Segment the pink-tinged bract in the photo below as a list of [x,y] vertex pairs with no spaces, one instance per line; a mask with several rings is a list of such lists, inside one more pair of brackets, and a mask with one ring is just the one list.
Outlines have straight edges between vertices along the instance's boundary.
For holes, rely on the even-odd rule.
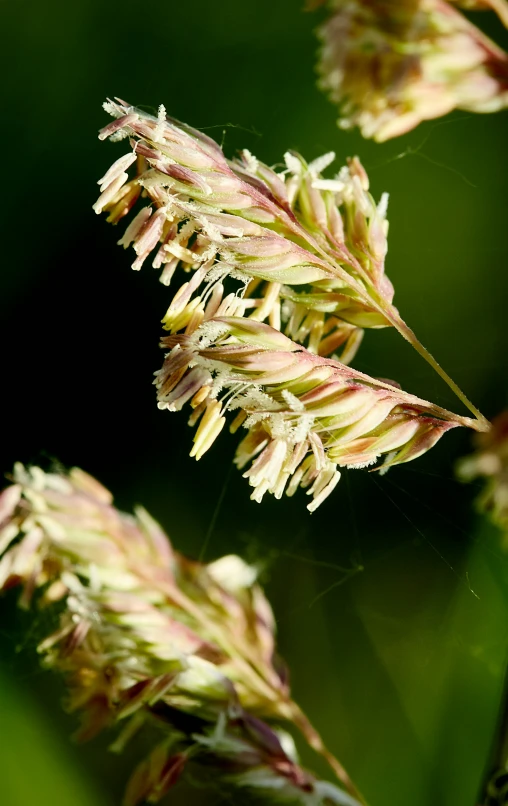
[[[339,126],[346,129],[358,127],[366,138],[383,141],[406,133],[423,121],[440,117],[456,109],[482,113],[498,111],[508,106],[508,55],[485,35],[456,8],[445,0],[329,0],[330,16],[317,31],[321,43],[318,65],[319,85],[340,108]],[[473,9],[492,7],[508,25],[508,5],[505,0],[466,1],[454,4]]]
[[373,465],[382,458],[381,470],[415,459],[431,448],[445,432],[459,425],[469,425],[470,421],[330,359],[316,356],[266,324],[235,317],[217,317],[204,323],[190,334],[178,334],[162,338],[162,346],[168,350],[162,369],[155,374],[159,408],[178,411],[188,402],[194,410],[189,423],[198,424],[191,454],[199,460],[211,446],[225,426],[228,412],[237,412],[231,430],[244,426],[248,431],[238,448],[235,460],[253,487],[252,498],[259,502],[267,491],[279,498],[285,493],[291,496],[300,485],[313,497],[307,508],[313,512],[333,490],[340,478],[340,468],[359,468]]
[[[290,696],[287,670],[275,653],[273,612],[256,578],[256,570],[233,554],[206,564],[189,559],[174,550],[160,526],[139,506],[132,517],[115,509],[110,492],[82,470],[46,472],[37,467],[15,466],[13,484],[0,494],[0,590],[21,587],[20,605],[26,609],[42,606],[55,626],[37,647],[45,665],[63,675],[66,685],[66,708],[81,715],[80,740],[90,739],[103,730],[117,730],[112,747],[117,753],[137,731],[150,724],[156,745],[134,771],[127,788],[125,806],[157,801],[173,786],[189,764],[202,763],[220,783],[253,789],[273,800],[312,806],[360,806],[355,787],[338,761],[325,748],[318,734]],[[342,787],[318,780],[299,766],[293,741],[275,725],[284,722],[298,727],[309,744],[324,756],[340,780]]]

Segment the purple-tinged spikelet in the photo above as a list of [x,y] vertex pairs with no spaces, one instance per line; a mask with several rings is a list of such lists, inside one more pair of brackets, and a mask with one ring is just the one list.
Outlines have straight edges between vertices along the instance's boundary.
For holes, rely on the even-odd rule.
[[508,547],[508,412],[504,411],[492,421],[492,428],[489,432],[475,436],[475,453],[461,459],[457,467],[457,472],[460,479],[467,482],[476,479],[483,479],[486,483],[476,502],[479,510],[489,516],[493,522],[503,531],[505,547]]
[[238,411],[231,428],[245,427],[248,433],[239,445],[235,462],[240,469],[250,465],[244,474],[254,488],[252,498],[259,502],[267,491],[280,498],[284,492],[291,496],[300,485],[313,497],[308,509],[313,512],[332,491],[339,480],[341,467],[356,468],[372,465],[383,457],[382,470],[412,460],[429,450],[445,432],[459,425],[470,425],[470,421],[334,361],[314,355],[266,324],[236,317],[217,317],[204,323],[190,335],[179,334],[163,338],[162,346],[169,349],[163,367],[156,375],[159,408],[179,411],[188,401],[194,410],[189,423],[198,425],[191,454],[198,459],[209,449],[225,425],[227,412]]
[[[340,108],[339,125],[343,128],[359,127],[364,137],[382,141],[405,133],[423,121],[439,117],[455,109],[477,112],[495,112],[508,106],[508,56],[446,0],[330,0],[327,4],[332,14],[318,30],[321,46],[318,67],[321,87]],[[508,25],[508,4],[503,0],[466,0],[455,4],[469,8],[493,8]]]
[[[393,288],[383,272],[387,248],[386,193],[377,206],[368,191],[368,176],[356,157],[332,179],[324,179],[321,172],[335,159],[331,153],[308,164],[300,155],[290,152],[285,155],[286,170],[277,173],[244,150],[236,161],[228,161],[217,144],[205,135],[167,117],[162,106],[158,119],[120,102],[107,102],[106,109],[117,118],[100,133],[100,138],[117,138],[120,132],[130,137],[132,152],[119,159],[100,181],[102,193],[94,207],[97,213],[107,211],[109,221],[116,224],[129,212],[140,196],[147,201],[128,226],[118,243],[126,248],[132,245],[136,254],[132,267],[138,270],[149,257],[154,267],[162,269],[161,281],[168,286],[179,264],[191,277],[174,297],[165,326],[173,330],[198,321],[206,306],[217,309],[224,299],[236,298],[239,314],[270,323],[318,354],[327,355],[342,347],[342,359],[349,362],[359,345],[363,327],[384,327],[392,324],[383,307],[392,305]],[[129,181],[125,170],[137,159],[137,175]],[[175,321],[175,308],[181,313]]]
[[[192,334],[203,322],[215,317],[232,316],[255,322],[265,322],[321,357],[333,353],[343,364],[351,362],[361,341],[363,328],[395,327],[438,373],[477,418],[467,424],[481,431],[489,427],[487,421],[422,345],[392,304],[394,290],[383,269],[387,246],[387,193],[377,205],[368,191],[368,176],[356,157],[331,180],[321,174],[335,157],[329,153],[308,164],[300,155],[288,151],[285,156],[286,170],[278,174],[245,150],[238,160],[228,162],[218,144],[198,131],[168,118],[162,105],[156,118],[118,100],[105,103],[105,109],[116,119],[100,132],[100,139],[130,137],[131,154],[120,158],[100,181],[102,192],[94,208],[99,213],[106,209],[113,224],[122,218],[140,196],[147,199],[118,242],[126,248],[132,244],[136,255],[132,268],[139,269],[150,255],[154,268],[162,268],[161,281],[168,285],[180,264],[190,278],[176,290],[162,323],[171,334]],[[137,157],[137,175],[129,181],[125,170],[132,162],[132,153]],[[192,382],[197,382],[198,372],[193,373]]]
[[[115,509],[110,492],[83,471],[46,473],[37,467],[15,466],[13,484],[0,495],[0,590],[21,586],[20,605],[27,609],[35,604],[55,613],[56,629],[37,647],[46,666],[64,675],[67,688],[67,709],[81,713],[82,725],[77,737],[85,741],[105,729],[121,729],[111,748],[119,752],[132,735],[149,722],[161,735],[149,757],[136,768],[127,788],[125,806],[158,801],[176,781],[188,763],[203,763],[218,782],[255,789],[270,800],[313,806],[359,806],[354,787],[341,765],[325,748],[319,736],[290,696],[287,672],[275,655],[274,620],[270,606],[256,580],[256,571],[232,554],[207,565],[187,559],[174,550],[160,526],[140,507],[133,518]],[[349,794],[342,788],[319,780],[299,767],[291,737],[266,723],[266,719],[298,726],[310,745],[327,759]]]

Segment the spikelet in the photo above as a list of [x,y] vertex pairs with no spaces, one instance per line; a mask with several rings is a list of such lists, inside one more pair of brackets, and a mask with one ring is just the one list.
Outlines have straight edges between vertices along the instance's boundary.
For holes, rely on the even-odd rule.
[[[100,138],[117,138],[119,131],[130,137],[132,152],[119,159],[100,181],[102,193],[94,207],[97,213],[108,212],[108,222],[117,223],[128,213],[141,195],[148,203],[136,214],[118,243],[126,248],[132,245],[136,254],[132,267],[137,271],[150,256],[153,267],[162,269],[161,281],[168,285],[179,265],[192,277],[177,291],[163,323],[171,332],[199,322],[205,308],[217,308],[232,296],[228,284],[238,300],[238,313],[279,328],[317,354],[327,355],[343,347],[342,361],[351,360],[361,340],[363,327],[384,327],[392,324],[383,307],[392,305],[393,288],[383,272],[387,248],[386,193],[378,206],[369,193],[368,176],[356,157],[332,179],[323,179],[322,172],[335,158],[331,153],[309,163],[291,151],[285,155],[285,171],[277,173],[244,150],[238,159],[228,162],[217,144],[203,134],[162,114],[157,118],[119,102],[108,102],[106,109],[117,118],[100,133]],[[129,180],[125,170],[137,159],[137,176]]]
[[[81,713],[82,725],[77,738],[87,740],[107,728],[122,728],[111,749],[118,751],[146,722],[158,729],[160,736],[148,759],[140,763],[127,786],[125,806],[158,801],[176,781],[188,763],[202,762],[222,782],[255,789],[274,800],[313,806],[333,804],[358,805],[354,787],[346,772],[324,747],[317,733],[290,696],[286,670],[275,654],[273,613],[256,579],[256,571],[232,554],[207,565],[187,559],[174,550],[160,526],[140,507],[134,517],[121,513],[113,506],[111,494],[91,476],[76,468],[67,474],[16,465],[13,482],[0,496],[0,590],[21,586],[20,605],[27,609],[37,604],[53,614],[58,627],[38,645],[45,665],[63,675],[67,684],[67,709]],[[313,748],[324,755],[350,794],[333,784],[319,781],[299,767],[290,737],[267,724],[265,719],[297,725]]]
[[[343,128],[359,127],[364,137],[382,141],[406,133],[423,121],[439,117],[455,109],[477,112],[495,112],[508,106],[508,56],[448,2],[441,0],[332,0],[327,4],[332,15],[317,31],[321,44],[318,67],[320,86],[340,108],[339,125]],[[455,4],[470,8],[494,8],[508,25],[508,5],[505,0],[466,1]]]
[[238,411],[231,428],[245,427],[248,433],[239,445],[235,460],[239,469],[250,465],[244,474],[254,488],[252,498],[259,502],[267,491],[280,498],[284,492],[291,496],[300,485],[313,497],[307,508],[313,512],[332,491],[339,480],[341,467],[358,468],[373,465],[382,457],[382,470],[412,460],[429,450],[445,432],[459,425],[471,426],[471,419],[462,418],[390,385],[355,371],[336,361],[314,355],[266,324],[236,317],[219,317],[203,323],[192,335],[174,335],[163,338],[161,345],[170,351],[155,379],[159,408],[177,411],[189,401],[194,411],[189,422],[194,425],[200,420],[191,454],[198,459],[209,449],[224,427],[228,411]]
[[203,321],[219,316],[236,316],[267,323],[306,347],[309,352],[325,356],[340,350],[341,363],[351,362],[361,342],[363,328],[395,327],[438,373],[477,418],[472,427],[483,431],[490,425],[420,342],[392,305],[394,290],[383,269],[387,246],[387,193],[377,205],[370,194],[367,174],[356,157],[332,179],[323,178],[322,171],[334,160],[334,154],[327,154],[308,164],[298,153],[285,154],[286,171],[278,174],[245,150],[238,161],[227,161],[218,144],[202,133],[167,117],[164,107],[160,107],[157,119],[118,100],[105,103],[105,108],[115,119],[98,135],[103,139],[128,136],[139,166],[137,176],[129,181],[125,169],[132,157],[121,157],[100,181],[102,193],[95,205],[97,214],[106,209],[113,224],[120,220],[140,195],[149,200],[130,223],[119,243],[127,248],[132,243],[137,256],[131,267],[138,270],[150,255],[154,268],[162,268],[161,281],[168,284],[181,263],[190,277],[177,290],[162,322],[170,333],[193,333]]
[[504,533],[504,547],[508,549],[508,412],[504,411],[493,419],[491,431],[485,434],[477,435],[475,439],[475,452],[469,456],[462,458],[457,465],[457,475],[463,481],[468,482],[482,478],[485,482],[484,488],[477,499],[477,506],[479,510],[489,516],[492,521]]

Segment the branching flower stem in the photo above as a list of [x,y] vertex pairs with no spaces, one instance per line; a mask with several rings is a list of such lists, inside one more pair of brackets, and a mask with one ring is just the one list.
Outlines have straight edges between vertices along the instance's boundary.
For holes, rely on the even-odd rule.
[[464,424],[473,429],[480,432],[485,432],[489,430],[491,426],[488,420],[474,405],[456,383],[441,366],[433,356],[418,339],[414,332],[401,318],[395,309],[387,309],[383,311],[386,317],[397,331],[403,336],[419,354],[434,370],[445,382],[454,393],[474,416],[475,420],[468,418],[462,418]]
[[[459,418],[464,425],[477,431],[484,432],[490,430],[490,422],[469,399],[466,395],[419,340],[414,332],[404,321],[395,306],[385,300],[372,283],[372,279],[369,274],[346,246],[337,242],[329,231],[325,232],[329,247],[330,241],[334,246],[338,258],[348,263],[361,278],[363,283],[359,282],[337,263],[330,264],[330,249],[323,248],[317,239],[311,236],[307,228],[303,228],[295,216],[286,215],[286,220],[288,228],[292,235],[307,242],[320,256],[328,266],[332,275],[346,282],[366,304],[376,308],[397,331],[407,341],[444,381],[464,405],[474,415],[475,421],[468,418]],[[260,197],[259,201],[266,203],[266,199]],[[249,191],[254,195],[255,191]],[[363,284],[367,285],[368,291]]]
[[[286,667],[276,653],[274,614],[256,579],[257,572],[236,555],[228,555],[206,565],[176,553],[159,525],[139,506],[133,517],[115,510],[110,493],[91,477],[75,468],[66,474],[15,465],[13,483],[0,494],[0,592],[21,585],[20,606],[56,607],[58,626],[37,647],[47,667],[63,673],[67,688],[67,709],[81,712],[81,727],[76,737],[83,741],[118,725],[120,731],[110,748],[120,753],[132,736],[147,723],[158,726],[163,736],[134,770],[127,785],[124,806],[158,802],[177,781],[188,761],[206,765],[226,783],[266,793],[270,802],[299,803],[303,806],[365,806],[365,802],[338,760],[328,750],[319,734],[291,696]],[[288,726],[300,731],[307,743],[328,762],[339,782],[321,781],[299,766],[297,750]]]
[[[476,418],[457,418],[456,422],[481,432],[489,430],[489,423],[417,338],[393,304],[394,287],[383,271],[387,249],[387,193],[377,205],[368,191],[370,180],[356,156],[331,180],[321,174],[335,156],[328,153],[310,163],[294,152],[285,153],[286,170],[278,174],[244,150],[238,160],[228,161],[217,144],[199,132],[168,118],[162,105],[156,119],[118,99],[103,106],[116,119],[100,131],[100,140],[129,137],[132,152],[118,159],[100,181],[101,194],[93,208],[98,214],[106,210],[110,222],[117,223],[135,204],[140,195],[151,200],[130,223],[119,243],[125,248],[132,245],[137,257],[131,267],[138,270],[157,247],[152,266],[163,269],[161,280],[167,286],[179,262],[193,278],[178,289],[162,322],[173,335],[183,330],[188,335],[215,314],[242,317],[253,308],[247,320],[268,321],[303,346],[308,336],[308,351],[323,355],[351,337],[354,356],[365,327],[394,327],[434,369]],[[229,275],[244,285],[224,298],[224,282]],[[125,170],[136,161],[137,177],[130,180]],[[282,300],[290,301],[283,311]]]
[[[310,747],[324,759],[347,791],[363,804],[367,803],[340,762],[327,748],[322,738],[298,704],[289,697],[281,699],[281,691],[269,684],[258,668],[258,660],[250,650],[248,641],[243,642],[241,647],[229,640],[222,629],[217,628],[213,621],[182,591],[173,586],[162,585],[161,590],[169,599],[191,615],[223,648],[234,660],[243,677],[263,698],[273,701],[274,716],[286,720],[292,721],[306,739]],[[139,568],[134,570],[139,574]]]
[[[398,332],[419,354],[445,382],[458,398],[475,417],[475,421],[468,418],[463,418],[463,424],[477,431],[484,432],[490,430],[490,422],[469,399],[456,383],[441,366],[435,358],[419,340],[414,332],[402,318],[394,305],[386,302],[373,285],[370,276],[347,248],[335,242],[337,256],[347,261],[369,287],[369,291],[336,263],[330,268],[335,276],[346,281],[366,303],[376,308]],[[315,250],[319,252],[323,259],[329,263],[329,253],[320,246],[315,240],[312,245]],[[309,241],[308,231],[298,233],[298,224],[295,233]],[[329,240],[333,238],[331,234],[327,233]]]
[[311,723],[305,714],[295,702],[291,700],[290,705],[292,721],[299,729],[309,744],[317,753],[323,757],[347,791],[363,804],[367,803],[363,796],[351,779],[344,767],[326,747],[320,735]]

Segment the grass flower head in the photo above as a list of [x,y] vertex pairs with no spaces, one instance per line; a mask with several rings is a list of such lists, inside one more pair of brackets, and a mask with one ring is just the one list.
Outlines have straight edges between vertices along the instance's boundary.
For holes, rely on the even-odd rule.
[[[17,465],[12,485],[0,495],[0,590],[21,585],[20,605],[29,609],[34,603],[54,614],[55,628],[37,647],[45,665],[65,676],[68,710],[80,712],[83,721],[77,738],[88,739],[107,728],[121,729],[112,746],[117,752],[143,726],[155,727],[157,739],[151,755],[136,768],[127,788],[125,806],[133,806],[141,801],[156,802],[175,783],[187,763],[201,763],[226,783],[258,790],[274,801],[316,806],[358,806],[356,790],[340,763],[327,751],[314,728],[291,698],[286,669],[275,654],[273,614],[256,578],[256,572],[234,554],[205,565],[188,559],[174,550],[160,526],[140,507],[132,517],[115,509],[110,492],[81,470],[50,473]],[[327,758],[344,787],[320,781],[299,767],[291,737],[274,726],[274,721],[298,727],[312,747]]]
[[486,482],[484,488],[477,500],[478,509],[488,515],[492,520],[504,533],[506,546],[508,547],[508,412],[504,411],[493,420],[491,432],[476,435],[474,453],[460,460],[457,468],[458,476],[464,481],[471,481],[477,479],[482,479]]
[[[328,4],[331,14],[318,31],[321,45],[318,67],[321,87],[340,108],[339,125],[343,128],[359,127],[364,137],[382,141],[404,134],[425,120],[436,118],[457,109],[475,112],[495,112],[508,106],[508,56],[447,0],[331,0]],[[490,7],[497,11],[508,25],[508,4],[503,0],[467,1],[454,4],[474,9]]]
[[[266,322],[317,355],[326,356],[340,348],[342,363],[350,363],[359,345],[364,327],[394,326],[442,377],[477,418],[468,424],[482,431],[489,424],[421,344],[393,306],[393,287],[383,270],[387,246],[387,194],[376,204],[369,192],[368,176],[356,157],[331,180],[321,174],[334,158],[332,153],[308,163],[294,152],[285,154],[285,171],[277,173],[244,150],[239,160],[228,161],[217,143],[201,133],[169,118],[162,105],[156,118],[118,100],[104,104],[106,109],[115,119],[100,132],[100,139],[129,139],[131,151],[118,159],[100,180],[101,194],[95,205],[96,213],[106,211],[112,224],[121,220],[141,196],[149,200],[130,223],[119,241],[125,248],[133,244],[136,257],[132,268],[139,269],[149,255],[155,268],[163,268],[161,280],[168,285],[180,263],[190,278],[176,290],[162,323],[171,334],[190,334],[211,318],[236,317],[255,322]],[[136,161],[137,175],[130,179],[126,169]]]
[[314,355],[268,325],[243,318],[219,317],[205,322],[191,334],[179,334],[163,338],[162,346],[169,349],[162,370],[156,374],[159,407],[173,411],[181,409],[188,401],[194,410],[189,423],[198,425],[191,454],[198,459],[209,449],[225,425],[228,411],[238,411],[231,428],[245,427],[248,433],[238,447],[235,463],[241,468],[250,465],[244,474],[254,488],[252,498],[260,502],[267,491],[279,498],[285,493],[291,496],[300,485],[313,497],[307,508],[313,512],[332,491],[340,479],[340,467],[359,468],[373,465],[382,457],[382,470],[412,460],[429,450],[445,432],[469,421],[333,360]]

